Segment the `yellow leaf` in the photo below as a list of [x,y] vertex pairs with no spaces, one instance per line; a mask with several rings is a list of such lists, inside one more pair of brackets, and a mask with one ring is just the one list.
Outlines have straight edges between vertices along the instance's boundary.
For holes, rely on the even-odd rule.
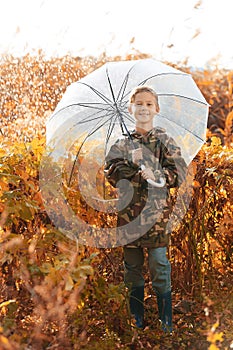
[[211,344],[208,349],[209,350],[218,350],[219,349],[215,344]]
[[12,349],[12,348],[8,340],[5,336],[1,335],[0,336],[0,343],[4,345],[5,347],[3,348],[8,349]]
[[66,291],[69,291],[73,289],[74,284],[73,280],[70,275],[69,275],[66,281],[65,288]]
[[1,148],[0,151],[0,157],[1,157],[5,156],[6,152],[5,150]]
[[219,137],[213,136],[211,139],[211,146],[221,146],[221,139]]

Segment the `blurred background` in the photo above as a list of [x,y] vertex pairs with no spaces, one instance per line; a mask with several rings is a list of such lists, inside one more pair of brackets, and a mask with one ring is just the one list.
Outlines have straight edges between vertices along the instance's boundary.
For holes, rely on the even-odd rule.
[[156,59],[177,62],[182,62],[195,67],[208,67],[213,64],[226,68],[233,68],[233,54],[230,39],[233,4],[232,0],[175,0],[145,0],[139,3],[132,0],[120,0],[116,1],[108,0],[91,1],[69,0],[59,2],[55,0],[1,0],[0,7],[1,14],[0,29],[1,36],[0,45],[0,52],[1,56],[8,54],[16,55],[37,54],[38,50],[42,50],[45,55],[50,57],[67,55],[76,56],[84,56],[88,55],[97,56],[104,53],[108,56],[123,55],[131,51],[138,51],[153,55]]

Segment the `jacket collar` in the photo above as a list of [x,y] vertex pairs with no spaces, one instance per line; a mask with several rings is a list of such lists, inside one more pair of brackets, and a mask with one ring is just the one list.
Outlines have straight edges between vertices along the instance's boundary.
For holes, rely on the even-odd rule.
[[147,132],[148,133],[142,134],[139,133],[135,130],[134,130],[130,133],[132,137],[139,140],[144,143],[148,143],[152,141],[154,139],[158,139],[158,137],[161,133],[165,133],[166,132],[165,129],[164,129],[160,127],[154,127],[154,128]]

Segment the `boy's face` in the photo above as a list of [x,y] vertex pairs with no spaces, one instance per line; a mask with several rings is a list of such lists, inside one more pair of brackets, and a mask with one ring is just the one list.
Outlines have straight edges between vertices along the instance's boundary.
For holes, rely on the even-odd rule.
[[152,122],[154,117],[159,111],[159,107],[156,102],[155,98],[152,93],[148,92],[140,92],[135,95],[135,99],[133,103],[130,104],[129,109],[130,114],[132,114],[137,122],[141,124],[147,124]]

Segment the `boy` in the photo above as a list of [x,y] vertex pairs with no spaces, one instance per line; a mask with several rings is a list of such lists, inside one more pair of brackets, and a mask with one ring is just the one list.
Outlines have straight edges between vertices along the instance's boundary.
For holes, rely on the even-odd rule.
[[[159,127],[153,127],[153,119],[159,112],[158,98],[154,90],[148,86],[139,86],[132,91],[129,101],[129,113],[135,118],[135,130],[117,141],[111,148],[106,158],[105,172],[107,178],[112,185],[119,188],[119,198],[127,199],[125,207],[118,210],[118,226],[125,234],[126,239],[123,247],[124,255],[124,281],[130,292],[130,309],[135,321],[135,325],[139,328],[144,328],[144,279],[142,273],[144,258],[144,249],[148,249],[148,260],[153,289],[156,293],[158,306],[159,318],[165,331],[172,332],[171,270],[170,263],[167,258],[167,247],[169,243],[169,234],[165,231],[172,209],[169,189],[180,186],[185,176],[186,165],[181,155],[180,149],[170,137],[166,134],[165,130]],[[129,183],[119,180],[129,180],[134,190],[129,199]],[[156,185],[158,178],[165,178],[164,187],[160,182]],[[141,145],[139,149],[136,144]]]

